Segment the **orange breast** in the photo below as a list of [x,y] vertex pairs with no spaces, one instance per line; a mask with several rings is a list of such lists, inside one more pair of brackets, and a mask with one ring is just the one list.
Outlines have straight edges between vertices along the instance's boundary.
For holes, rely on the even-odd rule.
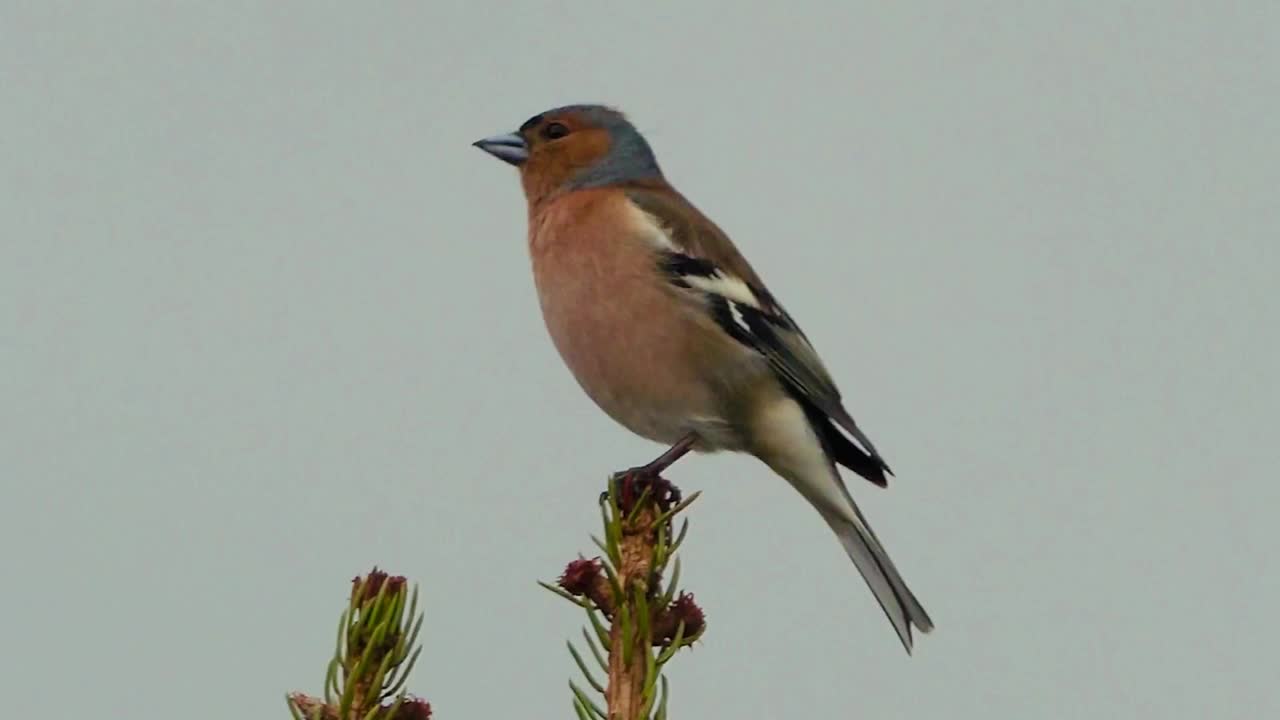
[[546,326],[558,351],[585,392],[611,417],[638,434],[660,442],[674,442],[696,423],[715,420],[725,413],[723,398],[717,387],[715,356],[733,350],[697,325],[709,321],[692,312],[657,272],[658,247],[643,219],[620,192],[608,190],[581,191],[556,200],[530,220],[530,250],[536,284]]

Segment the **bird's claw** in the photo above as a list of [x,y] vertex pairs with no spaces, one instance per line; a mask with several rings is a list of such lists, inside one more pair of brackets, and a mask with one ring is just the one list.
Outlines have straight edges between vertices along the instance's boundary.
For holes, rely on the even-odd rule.
[[626,470],[615,472],[609,478],[609,489],[602,492],[599,497],[599,505],[607,503],[611,492],[616,486],[620,491],[628,481],[634,484],[644,481],[652,482],[655,476],[647,465],[633,466]]
[[[689,452],[696,442],[696,437],[690,434],[683,437],[674,445],[657,458],[646,464],[615,473],[610,477],[609,484],[610,490],[618,486],[624,496],[629,489],[637,497],[644,491],[644,483],[649,483],[648,487],[653,487],[652,483],[662,480],[661,474],[675,462]],[[673,491],[669,493],[675,497],[675,502],[679,502],[679,494],[670,483],[662,482]],[[604,504],[609,496],[609,490],[600,495],[600,504]]]

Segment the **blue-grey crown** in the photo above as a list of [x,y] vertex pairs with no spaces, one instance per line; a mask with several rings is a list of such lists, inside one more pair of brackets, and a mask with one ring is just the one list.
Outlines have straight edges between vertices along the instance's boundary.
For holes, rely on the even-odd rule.
[[611,136],[611,146],[607,155],[598,163],[574,176],[569,183],[569,187],[576,189],[604,186],[621,182],[661,178],[662,174],[653,151],[643,136],[621,112],[607,106],[594,104],[565,105],[542,114],[574,113],[586,119],[589,124],[605,129]]

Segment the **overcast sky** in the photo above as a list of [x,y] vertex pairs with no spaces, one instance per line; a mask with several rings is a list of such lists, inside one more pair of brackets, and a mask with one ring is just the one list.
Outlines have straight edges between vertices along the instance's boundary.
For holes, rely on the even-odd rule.
[[0,2],[0,601],[8,625],[0,689],[12,717],[285,718],[284,691],[319,690],[349,578],[376,563],[423,584],[427,645],[412,682],[441,718],[571,717],[565,638],[577,636],[582,614],[536,587],[589,545],[604,476],[661,450],[614,425],[581,393],[545,335],[528,269],[524,203],[514,171],[469,144],[564,102],[615,103],[646,133],[671,181],[732,235],[820,349],[858,419],[897,472],[889,489],[850,485],[882,540],[938,625],[909,658],[830,531],[791,489],[751,458],[720,455],[683,460],[669,477],[705,497],[693,508],[683,577],[710,617],[704,643],[671,665],[673,715],[686,718],[1256,718],[1277,714],[1277,657],[1280,358],[1280,5],[1270,2],[809,3],[610,3]]

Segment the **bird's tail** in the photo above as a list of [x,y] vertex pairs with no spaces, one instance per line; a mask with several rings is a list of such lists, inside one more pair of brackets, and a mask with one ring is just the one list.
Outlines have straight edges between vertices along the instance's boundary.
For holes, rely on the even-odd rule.
[[862,575],[894,627],[908,653],[912,650],[912,626],[926,633],[933,629],[933,624],[927,613],[908,588],[858,508],[838,472],[829,439],[824,436],[821,423],[827,422],[817,409],[795,398],[787,398],[766,408],[759,416],[753,452],[795,487],[825,519]]
[[933,629],[933,624],[928,614],[910,590],[858,509],[850,499],[851,517],[843,513],[822,511],[823,516],[838,537],[849,556],[867,583],[892,624],[909,655],[912,649],[912,625],[925,634]]

